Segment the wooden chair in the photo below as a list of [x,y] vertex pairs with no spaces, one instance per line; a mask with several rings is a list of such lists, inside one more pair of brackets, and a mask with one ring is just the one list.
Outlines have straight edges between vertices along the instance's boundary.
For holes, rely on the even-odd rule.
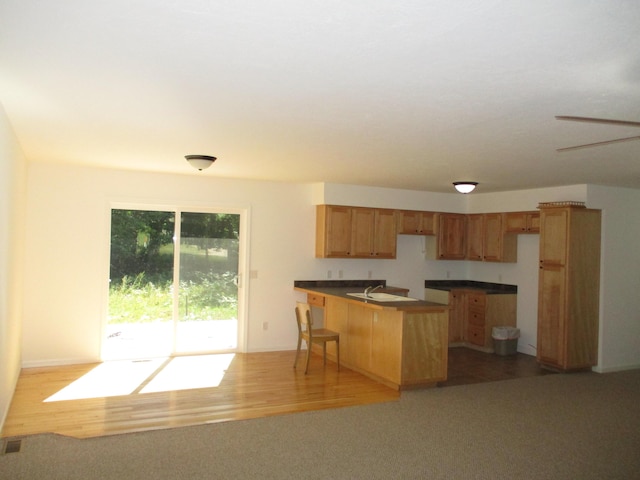
[[338,372],[340,367],[339,333],[323,328],[313,328],[313,320],[309,303],[297,302],[295,310],[298,328],[298,338],[297,351],[293,367],[296,368],[298,357],[300,353],[302,340],[305,339],[307,346],[307,354],[305,372],[307,375],[311,353],[311,346],[314,342],[323,344],[323,350],[324,363],[326,366],[326,346],[327,342],[336,341],[337,362]]

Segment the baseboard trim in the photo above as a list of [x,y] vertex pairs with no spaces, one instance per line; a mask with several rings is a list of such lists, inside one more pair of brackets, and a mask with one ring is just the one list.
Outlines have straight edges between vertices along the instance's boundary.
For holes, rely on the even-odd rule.
[[0,432],[2,432],[9,410],[11,406],[17,385],[19,380],[20,373],[20,369],[18,369],[17,374],[15,374],[13,381],[13,386],[10,391],[11,391],[10,397],[8,402],[5,406],[2,412],[0,412]]
[[47,367],[54,366],[75,365],[80,364],[99,363],[103,361],[99,358],[75,358],[71,359],[51,359],[47,360],[25,361],[22,364],[22,368],[30,368]]
[[599,373],[611,373],[624,371],[640,369],[640,364],[633,364],[629,365],[610,367],[604,367],[596,366],[592,368],[593,371]]

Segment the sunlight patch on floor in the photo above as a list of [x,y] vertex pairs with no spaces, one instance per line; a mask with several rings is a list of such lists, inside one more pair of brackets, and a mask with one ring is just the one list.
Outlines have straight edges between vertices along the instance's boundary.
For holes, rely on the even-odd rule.
[[45,402],[50,402],[129,395],[135,392],[167,359],[162,357],[143,361],[112,361],[102,363],[89,372],[45,400]]
[[236,354],[234,353],[222,354],[200,355],[168,358],[158,358],[143,360],[109,361],[101,364],[49,397],[43,402],[51,402],[120,396],[159,392],[218,387]]
[[227,354],[175,357],[142,389],[140,393],[146,393],[216,387],[220,384],[235,355],[231,353]]

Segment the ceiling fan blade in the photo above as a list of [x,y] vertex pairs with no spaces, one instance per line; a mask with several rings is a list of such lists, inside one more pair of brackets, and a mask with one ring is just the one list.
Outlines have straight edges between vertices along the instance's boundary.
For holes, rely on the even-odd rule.
[[600,146],[616,143],[624,142],[634,140],[640,140],[640,136],[631,136],[633,137],[628,137],[610,140],[599,142],[581,145],[561,148],[557,149],[558,152],[563,152],[568,151],[585,148]]
[[576,121],[581,122],[598,123],[615,125],[624,126],[629,126],[640,127],[640,122],[619,120],[605,119],[587,117],[571,116],[555,116],[556,120]]

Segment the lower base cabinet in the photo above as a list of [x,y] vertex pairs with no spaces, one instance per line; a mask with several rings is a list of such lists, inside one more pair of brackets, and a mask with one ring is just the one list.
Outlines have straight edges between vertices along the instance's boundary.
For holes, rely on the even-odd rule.
[[[405,311],[393,309],[381,309],[341,299],[337,297],[326,297],[324,319],[325,327],[340,333],[340,356],[341,364],[397,389],[407,388],[413,386],[432,385],[447,379],[448,345],[448,308],[445,306],[427,311]],[[335,346],[329,346],[327,352],[329,357],[335,360]]]
[[489,352],[493,352],[493,346],[492,331],[494,326],[516,326],[517,312],[517,294],[489,294],[476,290],[454,289],[447,291],[432,289],[425,289],[425,296],[426,300],[442,303],[448,302],[450,309],[450,320],[448,342],[450,346],[467,346]]

